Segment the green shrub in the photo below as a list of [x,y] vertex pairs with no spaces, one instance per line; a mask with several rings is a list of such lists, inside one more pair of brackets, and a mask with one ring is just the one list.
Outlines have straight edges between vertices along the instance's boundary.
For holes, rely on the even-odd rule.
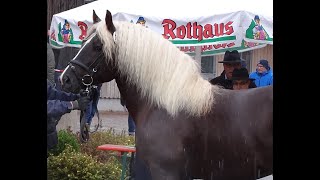
[[48,172],[47,170],[49,180],[76,180],[74,179],[81,180],[106,180],[104,179],[113,180],[119,180],[121,173],[121,166],[120,162],[115,159],[117,158],[110,157],[107,163],[103,163],[96,161],[98,160],[90,155],[80,152],[76,152],[70,145],[66,145],[67,147],[63,152],[56,156],[48,156],[47,166]]
[[[124,131],[120,134],[115,133],[114,129],[112,128],[107,131],[101,131],[90,134],[90,140],[86,143],[80,143],[77,134],[72,133],[70,130],[62,130],[58,132],[59,142],[56,148],[50,152],[56,156],[48,156],[48,180],[65,179],[96,179],[119,180],[121,175],[121,157],[119,157],[117,152],[111,151],[105,151],[97,150],[97,147],[104,144],[110,144],[129,145],[133,146],[135,141],[134,137],[130,136]],[[130,158],[126,159],[129,163]],[[128,168],[126,173],[128,176]]]
[[105,162],[109,160],[110,154],[114,154],[116,152],[109,151],[105,151],[97,150],[97,147],[104,144],[108,144],[127,145],[134,146],[135,142],[135,140],[133,136],[128,136],[124,131],[120,134],[115,133],[114,129],[110,129],[106,131],[92,133],[88,142],[86,143],[81,144],[81,152],[84,152],[91,155],[95,157],[100,161],[98,162]]
[[72,133],[72,131],[68,130],[61,130],[59,131],[58,132],[58,142],[57,146],[53,149],[49,151],[49,153],[56,156],[57,155],[61,153],[66,147],[66,145],[70,145],[76,152],[79,152],[80,148],[80,145],[76,134]]

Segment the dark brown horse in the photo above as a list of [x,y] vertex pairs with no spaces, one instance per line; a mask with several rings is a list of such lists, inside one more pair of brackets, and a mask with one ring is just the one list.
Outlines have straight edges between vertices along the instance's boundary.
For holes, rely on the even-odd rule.
[[60,77],[63,89],[76,93],[87,84],[97,84],[115,79],[121,94],[125,100],[129,111],[136,123],[136,139],[137,153],[147,165],[154,180],[175,180],[197,178],[220,180],[251,180],[256,179],[259,168],[262,177],[273,173],[273,86],[238,91],[227,90],[212,85],[206,80],[201,77],[199,67],[193,59],[182,52],[171,43],[160,35],[143,26],[125,22],[113,22],[111,14],[108,10],[105,20],[93,25],[82,47]]

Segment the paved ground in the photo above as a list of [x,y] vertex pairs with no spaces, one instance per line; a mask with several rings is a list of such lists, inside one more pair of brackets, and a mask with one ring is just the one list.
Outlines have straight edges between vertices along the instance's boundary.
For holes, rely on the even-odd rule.
[[[128,113],[126,112],[116,112],[100,111],[100,118],[102,121],[102,128],[98,130],[102,130],[103,131],[112,128],[114,129],[116,133],[120,133],[123,132],[128,133]],[[97,117],[95,116],[92,123],[97,122]]]

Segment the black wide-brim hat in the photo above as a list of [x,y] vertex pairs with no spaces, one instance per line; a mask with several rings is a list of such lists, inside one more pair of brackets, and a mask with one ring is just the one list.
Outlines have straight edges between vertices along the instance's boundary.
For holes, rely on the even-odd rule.
[[252,80],[252,81],[256,79],[249,78],[249,74],[247,69],[245,68],[241,68],[239,69],[234,69],[233,73],[232,71],[232,76],[231,80]]
[[231,80],[252,80],[250,81],[256,80],[248,77],[232,77]]
[[244,61],[244,60],[241,59],[240,56],[239,52],[236,50],[231,51],[231,52],[227,50],[225,53],[223,61],[219,61],[218,63],[240,63]]

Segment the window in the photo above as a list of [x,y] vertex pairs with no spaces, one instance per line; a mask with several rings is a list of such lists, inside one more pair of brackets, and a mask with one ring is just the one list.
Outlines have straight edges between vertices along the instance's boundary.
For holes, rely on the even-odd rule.
[[251,52],[253,51],[245,51],[247,52],[242,52],[241,54],[241,58],[245,60],[246,62],[246,68],[250,73],[251,71]]
[[201,73],[214,73],[215,71],[215,65],[214,56],[204,56],[206,57],[201,57]]
[[215,77],[216,75],[216,62],[214,56],[203,56],[205,57],[201,57],[201,74],[203,78],[209,80]]

